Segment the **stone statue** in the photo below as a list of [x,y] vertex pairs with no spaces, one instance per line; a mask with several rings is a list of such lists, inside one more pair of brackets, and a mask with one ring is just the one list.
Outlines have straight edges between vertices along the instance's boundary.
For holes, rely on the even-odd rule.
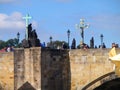
[[37,39],[37,34],[35,28],[32,32],[32,38]]
[[32,24],[30,23],[27,28],[28,28],[28,38],[29,40],[32,36],[31,31],[32,33]]
[[90,48],[94,48],[94,38],[92,37],[90,41]]
[[73,38],[72,45],[71,44],[71,49],[76,49],[76,42],[75,38]]
[[22,46],[25,48],[35,47],[39,47],[40,45],[40,41],[37,36],[36,30],[34,30],[36,29],[32,30],[32,24],[29,24],[27,28],[28,28],[28,40],[24,39],[22,42]]

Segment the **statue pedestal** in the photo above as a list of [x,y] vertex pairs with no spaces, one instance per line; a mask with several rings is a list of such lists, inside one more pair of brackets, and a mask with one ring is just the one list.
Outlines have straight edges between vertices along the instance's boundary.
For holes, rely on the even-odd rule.
[[30,42],[29,40],[24,39],[22,42],[22,47],[26,48],[30,48],[31,47]]

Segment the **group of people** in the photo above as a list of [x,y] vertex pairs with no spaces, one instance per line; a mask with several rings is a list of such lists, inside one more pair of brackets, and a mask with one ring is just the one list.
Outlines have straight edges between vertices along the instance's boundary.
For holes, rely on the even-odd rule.
[[10,46],[6,47],[0,50],[0,52],[10,52],[14,51],[14,48]]

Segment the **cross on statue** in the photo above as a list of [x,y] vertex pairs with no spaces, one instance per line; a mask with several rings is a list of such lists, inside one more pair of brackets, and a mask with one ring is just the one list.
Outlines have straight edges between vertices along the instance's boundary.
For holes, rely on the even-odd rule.
[[27,28],[29,23],[29,19],[33,18],[28,15],[30,14],[26,14],[26,16],[22,18],[26,20],[26,32],[25,37],[27,41],[28,39],[28,28]]
[[87,24],[85,24],[84,19],[80,19],[80,24],[76,24],[76,28],[79,29],[81,29],[81,33],[82,41],[82,45],[84,42],[84,29],[89,27],[89,25]]

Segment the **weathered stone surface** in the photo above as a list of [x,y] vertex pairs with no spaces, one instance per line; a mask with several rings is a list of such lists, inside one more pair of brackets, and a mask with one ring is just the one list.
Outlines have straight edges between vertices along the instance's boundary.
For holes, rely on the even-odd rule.
[[42,49],[41,58],[42,58],[41,61],[41,71],[42,69],[41,74],[42,72],[41,77],[41,81],[44,82],[40,85],[42,85],[42,89],[45,90],[70,90],[70,73],[69,75],[70,71],[70,63],[69,58],[68,51],[64,50],[60,50],[48,49]]
[[7,53],[9,52],[3,52],[5,53],[0,53],[0,90],[14,90],[14,72],[13,57],[13,53],[11,52]]
[[[70,50],[69,52],[66,50],[43,49],[39,48],[41,47],[36,47],[34,48],[30,48],[22,49],[24,48],[19,49],[15,49],[14,54],[14,56],[12,52],[8,53],[0,53],[0,83],[3,89],[4,88],[6,90],[16,90],[22,86],[23,85],[28,81],[32,87],[33,87],[37,90],[73,90],[80,89],[85,85],[98,77],[103,75],[109,72],[113,71],[113,65],[108,59],[108,51],[109,53],[110,49],[96,49],[80,50],[82,49]],[[117,53],[119,53],[120,51],[120,49],[117,49]],[[14,61],[14,66],[13,63],[13,59]]]
[[110,50],[106,49],[92,49],[84,50],[78,49],[80,50],[72,50],[68,53],[70,53],[69,55],[71,67],[71,90],[81,89],[83,86],[90,82],[98,77],[99,77],[109,72],[113,71],[113,65],[108,59],[108,51]]
[[40,90],[41,86],[41,72],[40,74],[41,70],[40,65],[41,65],[40,63],[41,59],[40,56],[41,58],[40,54],[41,56],[41,51],[40,51],[41,49],[36,47],[34,48],[18,49],[15,50],[14,55],[14,59],[15,73],[14,71],[15,75],[15,81],[14,79],[15,85],[14,90],[16,90],[22,86],[25,82],[29,82],[36,90]]

